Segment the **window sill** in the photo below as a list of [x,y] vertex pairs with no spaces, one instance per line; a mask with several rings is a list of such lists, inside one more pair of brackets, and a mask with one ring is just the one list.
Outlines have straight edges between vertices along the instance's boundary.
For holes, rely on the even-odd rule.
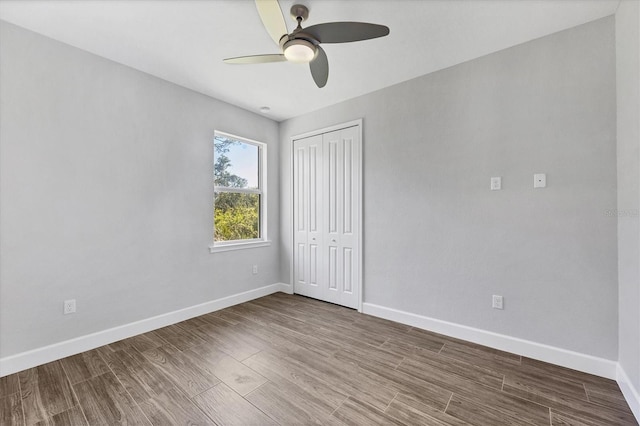
[[267,240],[268,241],[259,241],[243,242],[227,244],[209,246],[210,253],[222,252],[229,251],[246,249],[262,247],[267,247],[271,245],[271,241]]

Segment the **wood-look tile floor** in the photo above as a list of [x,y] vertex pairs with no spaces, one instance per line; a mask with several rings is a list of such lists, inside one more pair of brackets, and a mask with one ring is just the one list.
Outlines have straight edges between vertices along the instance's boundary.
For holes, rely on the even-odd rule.
[[615,382],[362,314],[349,309],[303,297],[278,293],[14,374],[0,379],[0,425],[104,425],[119,424],[196,425],[298,425],[302,424],[371,425],[638,425]]

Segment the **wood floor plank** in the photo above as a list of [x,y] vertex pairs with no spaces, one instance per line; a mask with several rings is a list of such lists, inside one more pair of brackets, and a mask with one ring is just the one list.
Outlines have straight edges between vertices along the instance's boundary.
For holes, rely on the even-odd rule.
[[224,357],[218,364],[213,371],[215,375],[231,388],[243,397],[268,381],[265,378],[255,371],[231,357]]
[[626,412],[631,413],[631,411],[621,391],[616,385],[616,389],[598,387],[591,384],[585,384],[588,400],[592,403],[616,409]]
[[251,321],[264,326],[268,326],[270,323],[269,317],[264,317],[258,312],[251,308],[245,304],[239,304],[225,309],[221,314],[221,318],[225,320],[232,320],[235,318],[240,321],[242,319]]
[[177,323],[176,325],[182,328],[191,329],[208,324],[210,323],[207,320],[207,315],[204,315],[196,317]]
[[[111,369],[121,383],[137,404],[161,394],[175,385],[163,371],[141,355],[132,357],[128,351],[121,350],[116,352],[109,364]],[[138,354],[136,350],[134,353]]]
[[67,410],[77,405],[77,401],[61,363],[56,361],[36,367],[18,373],[20,383],[22,402],[25,414],[25,420],[27,424],[33,424],[46,419],[49,417]]
[[[321,341],[326,343],[328,345],[337,346],[336,350],[334,351],[348,349],[363,351],[367,351],[372,348],[376,348],[381,345],[380,341],[384,342],[386,339],[382,336],[374,339],[363,334],[358,338],[354,337],[354,333],[346,333],[337,329],[333,329],[329,330],[325,328],[321,328],[314,336]],[[399,359],[398,354],[389,353],[387,358],[392,358]],[[383,348],[382,351],[386,351]],[[398,360],[395,365],[399,362]]]
[[409,350],[403,358],[405,365],[412,365],[419,369],[420,364],[427,368],[449,373],[473,382],[482,384],[491,388],[500,389],[504,380],[504,376],[490,369],[454,359],[429,350],[417,350],[413,351]]
[[76,406],[72,408],[61,413],[55,415],[37,423],[36,422],[36,426],[69,426],[67,425],[77,426],[88,425],[80,406]]
[[406,351],[412,347],[416,347],[424,350],[428,350],[434,352],[439,352],[443,347],[445,343],[443,339],[425,334],[410,334],[406,334],[401,336],[395,336],[390,338],[380,346],[391,350],[395,348],[401,349]]
[[492,388],[501,388],[504,379],[504,375],[496,372],[492,369],[456,359],[428,350],[422,350],[418,348],[408,348],[399,344],[405,351],[405,358],[411,361],[445,371]]
[[513,371],[505,373],[504,385],[512,389],[517,388],[521,389],[528,393],[535,393],[559,400],[568,399],[577,399],[587,401],[587,394],[583,384],[546,374],[540,373],[533,374]]
[[326,338],[326,336],[320,336],[317,334],[315,329],[309,331],[310,334],[301,333],[281,326],[276,324],[272,324],[268,327],[272,333],[279,337],[290,341],[302,347],[306,348],[324,356],[329,356],[340,349],[340,344],[337,342]]
[[241,323],[245,324],[249,323],[250,324],[260,324],[265,325],[261,322],[258,322],[244,316],[240,315],[232,310],[231,307],[218,311],[218,315],[219,319],[234,325],[241,324]]
[[377,317],[363,313],[363,314],[356,316],[354,322],[370,328],[371,331],[375,331],[379,329],[385,329],[390,332],[392,331],[396,333],[404,334],[410,331],[412,327],[408,325],[403,324],[382,318]]
[[8,396],[15,393],[19,393],[19,381],[18,374],[11,374],[11,375],[0,377],[0,398]]
[[145,351],[143,354],[153,365],[160,369],[169,380],[176,386],[186,393],[190,397],[198,394],[210,388],[220,382],[220,381],[206,365],[199,365],[183,353],[169,347],[164,346],[156,349]]
[[550,418],[547,410],[547,418],[537,422],[531,422],[524,418],[510,415],[496,410],[489,405],[482,404],[477,401],[464,398],[454,394],[446,409],[445,413],[474,425],[510,426],[513,425],[550,425]]
[[294,353],[301,350],[308,350],[308,348],[313,348],[313,350],[326,356],[332,354],[334,350],[337,350],[335,345],[329,345],[323,350],[317,350],[317,346],[306,344],[307,340],[300,334],[274,326],[269,327],[254,323],[248,324],[243,322],[237,326],[244,333],[250,334],[257,338],[261,339],[264,343],[262,346],[263,350],[273,350],[285,354]]
[[309,309],[316,308],[323,313],[319,315],[325,316],[327,312],[330,314],[330,317],[340,316],[342,315],[348,317],[356,313],[356,309],[349,308],[328,302],[322,301],[308,297],[296,295],[299,301],[298,306],[304,309]]
[[552,410],[551,413],[551,425],[554,426],[597,426],[597,424],[590,422],[586,423],[572,416],[559,413]]
[[578,383],[583,383],[586,385],[593,385],[594,388],[605,389],[620,390],[615,380],[608,379],[568,368],[533,359],[526,357],[522,357],[521,366],[515,371],[520,371],[527,374],[533,373],[534,374],[542,372],[547,375]]
[[323,306],[327,303],[317,302],[313,303],[301,303],[291,308],[306,314],[305,320],[308,318],[318,319],[319,318],[331,318],[331,321],[343,325],[348,325],[354,322],[357,318],[354,314],[354,310],[350,309],[328,310]]
[[[411,327],[411,329],[407,332],[407,336],[413,338],[421,338],[427,340],[438,341],[444,343],[458,343],[462,344],[469,343],[462,340],[427,330],[415,327]],[[472,344],[474,346],[478,345]]]
[[215,425],[215,422],[206,415],[188,398],[181,392],[174,388],[170,388],[164,392],[155,396],[140,404],[141,409],[153,425]]
[[532,391],[519,386],[515,387],[505,384],[503,388],[505,394],[514,395],[519,397],[548,407],[555,412],[562,414],[563,417],[578,419],[584,423],[591,424],[618,426],[627,425],[638,425],[634,417],[625,410],[621,410],[600,405],[579,399],[575,399],[569,396],[562,394],[556,394],[542,393],[536,390]]
[[150,333],[146,333],[138,335],[112,343],[108,346],[113,350],[125,350],[132,348],[141,353],[158,347],[167,345],[168,342],[165,341],[158,336]]
[[316,333],[329,337],[334,341],[340,341],[347,338],[373,346],[381,346],[388,338],[385,334],[370,332],[363,329],[357,329],[354,327],[345,326],[328,321],[322,320],[318,326]]
[[109,368],[102,358],[97,350],[91,350],[79,354],[64,358],[60,360],[71,384],[74,384],[105,373],[109,371]]
[[587,413],[570,409],[566,411],[552,409],[551,412],[553,425],[565,425],[608,426],[637,426],[638,423],[633,416],[624,415],[623,417],[619,418],[606,417],[601,415],[594,415]]
[[521,357],[517,355],[482,346],[471,343],[463,344],[458,343],[446,342],[439,353],[450,358],[487,368],[503,374],[511,371],[516,367],[521,365]]
[[382,368],[394,369],[404,360],[404,356],[388,351],[383,348],[371,346],[366,344],[362,345],[351,345],[343,344],[341,350],[337,353],[349,353],[356,361],[361,362],[376,363]]
[[89,424],[92,425],[107,424],[111,425],[116,424],[132,424],[149,425],[148,421],[140,409],[125,389],[119,382],[113,373],[107,373],[73,385],[80,403],[80,404]]
[[294,318],[299,321],[315,326],[321,327],[328,324],[326,320],[329,316],[331,319],[330,323],[333,324],[349,327],[356,321],[352,314],[340,312],[329,312],[314,305],[308,305],[310,304],[287,307],[283,309],[277,306],[269,305],[265,302],[261,301],[260,306],[271,308],[275,313],[279,313]]
[[[401,371],[392,369],[381,368],[374,364],[365,362],[346,353],[339,353],[334,356],[341,362],[353,364],[353,368],[366,377],[373,383],[384,388],[390,389],[394,392],[410,395],[422,403],[433,407],[443,411],[453,392],[436,384],[427,382],[419,378]],[[384,409],[383,407],[375,406],[378,408]]]
[[238,323],[236,319],[228,317],[225,315],[231,313],[227,310],[230,308],[226,308],[221,310],[209,313],[201,316],[204,320],[213,324],[220,323],[220,321],[226,322],[231,325],[235,325]]
[[265,308],[253,302],[246,302],[246,307],[254,312],[261,317],[267,319],[269,325],[276,325],[282,328],[310,337],[317,335],[322,329],[320,326],[316,325],[311,322],[301,321],[294,318],[279,314],[273,310]]
[[213,369],[220,361],[222,359],[230,356],[214,345],[207,343],[194,347],[182,352],[188,356],[196,363],[201,363],[208,366],[210,371],[213,371]]
[[282,314],[297,320],[302,321],[309,317],[309,313],[303,310],[295,308],[295,306],[289,305],[284,305],[273,299],[268,297],[264,297],[262,298],[253,300],[252,303],[259,306],[270,310],[277,314]]
[[306,299],[302,296],[282,292],[278,292],[270,295],[268,297],[278,301],[281,303],[291,305],[296,305],[300,304],[303,299]]
[[21,399],[19,394],[15,392],[0,398],[0,426],[23,425],[25,421]]
[[329,407],[337,408],[348,396],[324,382],[320,376],[308,374],[308,370],[286,361],[285,357],[279,354],[263,351],[244,361],[245,364],[261,374],[270,381],[278,385],[286,386],[288,382],[296,386],[300,392],[306,392],[313,398],[322,401]]
[[302,337],[299,333],[294,333],[288,330],[284,331],[278,327],[272,326],[267,326],[262,323],[250,319],[245,316],[241,316],[234,313],[226,312],[220,315],[228,320],[237,322],[233,329],[247,336],[250,336],[255,346],[259,347],[263,350],[273,349],[285,353],[294,352],[302,348],[301,344],[304,344]]
[[240,361],[245,359],[262,350],[258,342],[249,340],[245,337],[240,336],[231,328],[227,329],[211,324],[209,324],[192,330],[194,334],[201,338],[206,342],[218,348],[222,351]]
[[395,418],[365,403],[351,397],[350,396],[333,414],[333,416],[337,417],[339,420],[348,425],[360,426],[361,425],[403,425],[403,423]]
[[414,359],[419,358],[426,352],[427,354],[438,353],[444,344],[435,345],[431,348],[419,347],[409,342],[405,341],[403,337],[396,338],[391,338],[378,347],[380,348],[400,356]]
[[[293,352],[297,351],[301,348],[311,350],[324,356],[328,356],[340,349],[340,345],[337,343],[313,334],[305,334],[286,328],[274,323],[270,323],[267,325],[250,320],[245,316],[245,322],[238,326],[238,329],[247,334],[260,337],[261,349],[275,348],[282,352]],[[312,329],[311,333],[315,332]]]
[[384,412],[408,425],[450,426],[469,426],[469,423],[451,416],[428,405],[423,404],[413,398],[399,393]]
[[342,326],[348,328],[358,333],[367,333],[367,334],[379,337],[383,342],[393,338],[399,338],[407,334],[407,330],[401,329],[384,324],[373,322],[366,320],[359,319],[350,324]]
[[109,345],[105,345],[99,347],[95,349],[94,350],[99,353],[101,357],[105,362],[108,366],[112,356],[114,356],[116,349],[115,349]]
[[362,372],[356,367],[347,363],[343,363],[333,358],[323,357],[310,351],[299,351],[286,358],[288,362],[292,362],[303,368],[307,368],[310,374],[321,378],[326,383],[334,387],[339,391],[344,394],[355,397],[375,407],[380,410],[384,410],[397,392],[393,389],[385,386],[379,381],[374,380]]
[[124,349],[114,350],[111,346],[107,345],[97,348],[96,350],[108,366],[112,369],[112,364],[115,360],[128,367],[133,367],[148,361],[139,351],[132,347],[122,346]]
[[480,405],[487,405],[498,411],[507,415],[522,419],[533,424],[549,424],[548,406],[544,406],[535,402],[524,399],[515,395],[508,394],[497,389],[491,388],[476,382],[467,380],[459,376],[410,360],[404,360],[397,369],[415,379],[418,379],[450,391],[457,395],[462,396]]
[[219,384],[208,390],[192,398],[196,404],[209,418],[213,419],[215,423],[220,425],[259,426],[278,425],[273,420],[223,383]]
[[188,326],[173,325],[158,329],[148,333],[149,336],[156,336],[172,345],[181,351],[197,345],[203,344],[205,342],[202,338],[191,332]]
[[335,408],[326,406],[321,400],[315,399],[308,394],[301,392],[296,386],[282,382],[278,384],[269,382],[247,395],[246,399],[263,412],[277,422],[284,425],[305,424],[323,424],[326,418],[330,417]]

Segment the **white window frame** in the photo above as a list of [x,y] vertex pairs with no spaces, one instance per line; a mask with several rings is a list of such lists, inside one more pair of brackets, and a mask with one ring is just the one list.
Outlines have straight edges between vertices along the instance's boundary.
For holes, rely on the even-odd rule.
[[[216,162],[215,151],[215,137],[219,136],[234,140],[251,145],[257,146],[258,150],[258,189],[238,188],[219,187],[215,185],[215,175],[213,178],[213,192],[227,192],[260,194],[259,219],[260,238],[254,239],[225,241],[213,242],[209,247],[211,253],[226,251],[270,246],[271,242],[267,237],[267,144],[265,143],[242,137],[216,130],[214,132],[213,147],[213,158],[212,167]],[[213,205],[213,213],[211,217],[215,217],[215,205]],[[213,231],[212,235],[215,235],[215,219],[213,225]],[[215,194],[213,198],[215,204]]]

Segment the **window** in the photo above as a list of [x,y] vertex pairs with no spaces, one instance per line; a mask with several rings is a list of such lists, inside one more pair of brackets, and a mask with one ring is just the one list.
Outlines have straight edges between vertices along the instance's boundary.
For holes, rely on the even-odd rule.
[[266,232],[266,144],[215,131],[214,140],[214,198],[213,219],[214,241],[210,248],[212,252],[267,245]]

